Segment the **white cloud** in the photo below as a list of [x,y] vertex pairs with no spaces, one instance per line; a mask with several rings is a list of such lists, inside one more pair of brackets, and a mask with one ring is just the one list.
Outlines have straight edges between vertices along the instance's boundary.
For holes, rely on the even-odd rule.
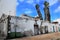
[[60,25],[60,18],[57,19],[52,21],[54,22],[58,22]]
[[32,4],[38,3],[42,0],[28,0],[26,2],[31,4],[34,3]]
[[28,8],[27,8],[23,8],[23,10],[32,10]]
[[38,17],[38,15],[34,16],[37,17]]
[[31,14],[33,12],[30,10],[26,11],[23,13],[27,14]]
[[30,4],[34,3],[34,0],[27,0],[26,2]]
[[25,14],[31,14],[32,12],[32,10],[27,8],[26,8],[24,9],[23,9]]
[[39,1],[41,0],[36,0],[37,3],[41,2]]
[[46,0],[48,1],[50,6],[51,6],[57,3],[59,1],[57,0]]
[[36,2],[35,4],[34,0],[27,0],[26,3],[31,4],[33,6],[35,6]]
[[20,0],[18,1],[23,2],[33,5],[31,6],[35,6],[35,4],[40,2],[40,0]]
[[55,12],[60,12],[60,6],[58,6],[57,9],[56,8],[54,12],[57,13]]
[[18,7],[19,3],[19,2],[17,2],[16,4]]
[[19,0],[20,2],[24,2],[24,0]]
[[[18,0],[21,2],[25,2],[29,4],[32,4],[34,7],[35,4],[40,2],[41,1],[43,0]],[[51,6],[57,3],[59,1],[57,0],[45,0],[48,1],[50,6]]]

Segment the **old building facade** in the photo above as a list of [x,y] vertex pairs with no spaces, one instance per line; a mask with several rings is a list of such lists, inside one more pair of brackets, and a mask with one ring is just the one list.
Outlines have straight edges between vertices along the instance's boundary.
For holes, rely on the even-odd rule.
[[[1,33],[5,32],[4,33],[7,37],[7,33],[15,32],[19,32],[20,34],[20,32],[28,36],[38,35],[41,34],[41,30],[40,29],[42,29],[42,34],[55,32],[59,32],[60,28],[59,30],[60,27],[59,24],[55,22],[51,23],[50,23],[47,21],[40,20],[39,17],[34,17],[36,18],[32,17],[31,17],[27,15],[22,15],[21,17],[11,16],[10,17],[10,21],[9,22],[11,23],[8,23],[8,18],[7,17],[9,16],[3,17],[3,15],[0,21],[0,29]],[[42,26],[41,24],[42,21]],[[2,18],[3,18],[3,19],[2,20]],[[2,21],[2,22],[1,23],[1,21]],[[10,26],[9,27],[9,25],[10,25]],[[40,27],[41,25],[41,28]]]

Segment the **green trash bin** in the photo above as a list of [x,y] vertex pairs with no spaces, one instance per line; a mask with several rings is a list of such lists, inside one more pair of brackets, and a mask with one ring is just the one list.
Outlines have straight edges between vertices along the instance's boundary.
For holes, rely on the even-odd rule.
[[20,32],[16,32],[16,37],[23,37],[23,34]]
[[14,38],[23,37],[25,35],[20,32],[12,32],[10,33],[9,34],[9,38]]
[[15,32],[11,32],[10,34],[9,32],[9,38],[14,38],[15,36]]

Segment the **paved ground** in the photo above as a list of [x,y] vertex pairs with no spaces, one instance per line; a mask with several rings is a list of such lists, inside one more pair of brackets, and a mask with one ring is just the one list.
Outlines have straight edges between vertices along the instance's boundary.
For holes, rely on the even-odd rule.
[[[53,33],[40,35],[28,37],[21,38],[11,39],[12,40],[55,40],[60,39],[60,32],[55,32],[57,33]],[[8,40],[9,40],[9,39],[8,38]]]
[[[17,38],[17,39],[15,39],[15,40],[57,40],[57,39],[60,39],[60,32],[57,32],[57,33],[43,34],[43,35],[32,36],[32,37]],[[14,39],[13,40],[14,40]]]
[[1,37],[0,35],[0,40],[4,40],[5,37]]

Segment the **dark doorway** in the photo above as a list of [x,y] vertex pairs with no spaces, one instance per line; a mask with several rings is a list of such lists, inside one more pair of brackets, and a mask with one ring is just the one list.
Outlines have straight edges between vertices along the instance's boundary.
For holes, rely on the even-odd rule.
[[45,26],[45,33],[48,33],[48,26]]
[[35,24],[34,27],[34,35],[39,35],[39,28],[37,24]]

